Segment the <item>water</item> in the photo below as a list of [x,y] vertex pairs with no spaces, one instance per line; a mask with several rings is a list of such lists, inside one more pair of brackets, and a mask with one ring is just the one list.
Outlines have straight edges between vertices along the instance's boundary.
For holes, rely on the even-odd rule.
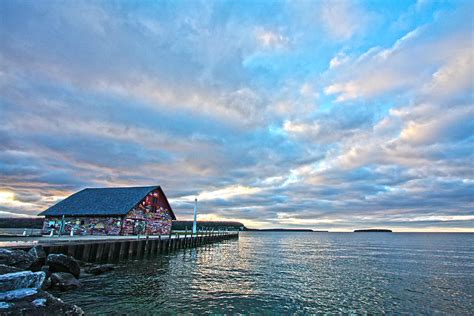
[[168,255],[162,255],[153,259],[123,262],[111,273],[83,279],[84,287],[73,292],[56,294],[66,301],[77,304],[90,314],[148,314],[165,313],[291,313],[302,314],[322,312],[335,313],[427,313],[470,314],[474,309],[474,234],[382,233],[273,233],[243,232],[239,239],[193,249],[180,250]]

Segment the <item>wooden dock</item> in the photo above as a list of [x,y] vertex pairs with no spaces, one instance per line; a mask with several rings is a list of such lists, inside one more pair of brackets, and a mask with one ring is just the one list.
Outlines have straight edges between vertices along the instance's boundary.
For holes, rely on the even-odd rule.
[[[167,253],[180,249],[191,248],[231,239],[235,239],[239,237],[239,232],[208,232],[208,233],[190,236],[186,235],[155,236],[149,237],[143,236],[140,238],[135,237],[116,239],[106,239],[108,238],[89,240],[68,240],[45,243],[40,242],[37,244],[42,245],[47,254],[55,253],[68,255],[80,260],[87,262],[104,263],[114,263],[122,260],[147,258],[155,255]],[[22,247],[11,247],[14,248],[31,248],[31,245]]]

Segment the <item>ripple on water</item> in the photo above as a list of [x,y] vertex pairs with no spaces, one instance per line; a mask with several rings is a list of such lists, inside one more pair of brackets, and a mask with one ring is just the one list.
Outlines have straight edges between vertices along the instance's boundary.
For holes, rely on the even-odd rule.
[[474,292],[474,234],[365,234],[267,233],[243,232],[238,240],[179,251],[147,260],[122,262],[112,273],[83,279],[84,287],[80,290],[67,293],[56,293],[66,301],[79,304],[89,314],[114,313],[124,314],[165,312],[176,313],[192,312],[229,313],[286,313],[303,314],[320,312],[337,313],[431,313],[466,314],[474,309],[472,296]]

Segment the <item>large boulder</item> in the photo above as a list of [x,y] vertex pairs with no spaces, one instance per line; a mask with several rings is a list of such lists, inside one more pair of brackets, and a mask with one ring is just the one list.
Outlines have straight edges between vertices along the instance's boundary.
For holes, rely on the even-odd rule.
[[6,274],[9,273],[18,272],[22,271],[21,269],[11,266],[3,265],[5,264],[0,264],[0,275]]
[[64,272],[56,272],[51,275],[50,279],[51,279],[52,286],[55,287],[59,288],[61,291],[65,291],[75,289],[81,287],[82,285],[79,280],[76,279],[72,274]]
[[22,272],[17,272],[0,275],[0,292],[11,291],[21,289],[30,288],[37,289],[41,287],[46,277],[45,273],[41,272],[21,271]]
[[35,294],[38,292],[37,289],[31,288],[23,288],[19,289],[2,292],[0,292],[0,301],[10,301],[19,300],[24,298]]
[[66,315],[73,316],[84,315],[84,311],[82,309],[75,305],[65,303],[60,299],[42,290],[37,290],[36,292],[22,297],[18,296],[10,296],[8,300],[0,303],[0,314],[3,315],[57,315]]
[[93,265],[85,268],[85,272],[90,274],[97,275],[113,270],[116,267],[112,264],[103,264],[101,265]]
[[27,254],[30,254],[33,259],[33,263],[31,264],[30,269],[33,271],[37,271],[41,270],[41,267],[45,264],[46,258],[46,253],[44,249],[41,245],[37,245],[29,250]]
[[1,248],[0,251],[0,264],[16,267],[20,269],[25,270],[30,269],[30,267],[34,261],[34,257],[28,253],[22,250],[13,250]]
[[79,278],[80,274],[80,267],[76,260],[73,257],[62,254],[51,254],[47,256],[46,263],[49,267],[49,270],[53,272],[67,272],[75,276],[73,277]]

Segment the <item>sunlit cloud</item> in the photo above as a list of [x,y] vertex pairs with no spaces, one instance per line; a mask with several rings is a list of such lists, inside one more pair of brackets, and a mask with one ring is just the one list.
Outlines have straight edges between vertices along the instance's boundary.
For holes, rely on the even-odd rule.
[[206,201],[220,199],[228,200],[238,196],[249,195],[255,194],[261,191],[261,188],[241,186],[242,185],[235,185],[220,189],[216,189],[218,190],[200,192],[197,196],[185,196],[180,199],[186,201],[193,201],[196,197],[201,201]]
[[10,203],[14,201],[14,193],[10,191],[0,191],[0,203]]

